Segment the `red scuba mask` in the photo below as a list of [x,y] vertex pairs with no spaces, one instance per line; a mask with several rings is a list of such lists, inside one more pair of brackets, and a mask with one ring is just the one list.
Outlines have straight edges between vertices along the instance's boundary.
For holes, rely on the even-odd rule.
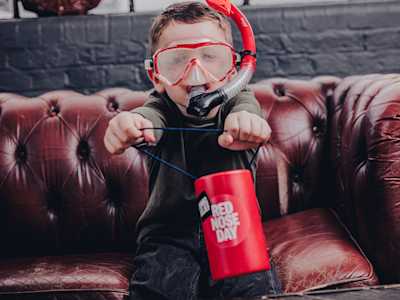
[[223,81],[226,77],[234,71],[239,58],[239,56],[229,44],[222,42],[202,42],[196,43],[179,44],[175,46],[160,49],[154,54],[152,59],[145,60],[145,67],[148,72],[164,83],[171,86],[175,86],[184,81],[189,85],[198,85],[213,82]]

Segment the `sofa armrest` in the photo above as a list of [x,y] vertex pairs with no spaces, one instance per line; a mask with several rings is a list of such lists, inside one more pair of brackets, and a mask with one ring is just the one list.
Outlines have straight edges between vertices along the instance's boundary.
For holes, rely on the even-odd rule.
[[341,82],[336,89],[333,97],[332,110],[333,115],[331,127],[331,157],[335,167],[337,191],[336,200],[340,213],[374,265],[382,283],[398,282],[400,278],[400,229],[400,191],[399,187],[400,179],[400,74],[372,75],[348,77]]

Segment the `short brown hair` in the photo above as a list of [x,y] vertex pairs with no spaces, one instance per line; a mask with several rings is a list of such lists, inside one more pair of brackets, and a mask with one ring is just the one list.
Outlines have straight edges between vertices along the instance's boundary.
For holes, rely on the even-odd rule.
[[218,25],[225,33],[228,43],[232,44],[232,36],[230,23],[226,17],[208,6],[199,2],[189,1],[170,5],[158,16],[154,20],[150,29],[149,38],[151,56],[156,52],[161,35],[167,26],[173,21],[180,23],[192,24],[208,20],[215,21]]

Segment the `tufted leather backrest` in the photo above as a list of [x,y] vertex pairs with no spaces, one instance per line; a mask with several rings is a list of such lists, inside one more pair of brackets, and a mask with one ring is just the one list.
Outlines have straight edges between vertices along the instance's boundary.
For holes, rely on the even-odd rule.
[[[125,89],[113,88],[88,96],[69,91],[54,91],[33,99],[11,94],[0,94],[0,239],[5,242],[0,249],[3,254],[18,255],[26,253],[30,255],[119,250],[132,250],[134,245],[136,221],[145,207],[148,195],[147,176],[144,159],[135,149],[128,149],[123,155],[111,156],[106,150],[102,141],[109,120],[122,110],[129,110],[143,104],[148,94],[142,92],[135,92]],[[256,189],[265,220],[312,207],[326,206],[328,183],[323,174],[327,158],[327,85],[317,81],[299,81],[280,79],[273,79],[260,82],[251,86],[262,106],[263,111],[272,129],[272,140],[260,149]]]
[[349,227],[373,263],[380,279],[384,283],[394,283],[400,280],[400,269],[399,250],[400,246],[399,219],[399,206],[400,150],[399,146],[400,134],[400,74],[371,74],[364,76],[351,76],[342,81],[335,91],[333,99],[334,111],[332,132],[336,132],[332,140],[332,158],[335,163],[337,178],[337,198],[339,202],[337,206]]
[[[37,98],[30,99],[4,93],[0,98],[1,107],[0,124],[0,238],[2,242],[1,252],[11,255],[16,255],[28,252],[29,255],[108,250],[133,248],[135,224],[146,203],[147,195],[147,176],[144,162],[134,149],[130,149],[122,155],[110,157],[103,144],[103,136],[109,119],[121,109],[127,110],[143,103],[146,97],[146,93],[121,90],[112,90],[89,96],[84,96],[74,92],[52,92]],[[118,107],[112,97],[108,97],[109,92],[119,97]]]
[[272,130],[272,136],[270,142],[262,148],[259,154],[259,163],[257,172],[256,185],[257,195],[262,207],[264,219],[268,219],[303,210],[308,208],[326,206],[330,204],[329,191],[332,187],[330,179],[327,142],[328,138],[328,121],[327,96],[331,94],[338,80],[337,78],[329,78],[329,80],[316,79],[312,81],[292,80],[277,78],[259,82],[251,87],[261,105],[266,118]]

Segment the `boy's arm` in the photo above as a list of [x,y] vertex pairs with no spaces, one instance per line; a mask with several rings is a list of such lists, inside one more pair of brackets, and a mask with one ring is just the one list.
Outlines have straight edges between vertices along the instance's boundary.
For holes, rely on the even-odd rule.
[[229,101],[226,105],[224,114],[226,117],[224,121],[224,133],[219,136],[218,141],[220,146],[230,150],[245,150],[257,147],[259,144],[264,143],[270,138],[271,130],[268,124],[264,118],[259,104],[253,93],[249,90],[245,90]]
[[[166,119],[165,121],[163,106],[160,99],[151,96],[149,100],[141,107],[139,107],[129,112],[122,112],[110,120],[108,127],[105,132],[104,141],[105,146],[108,151],[113,154],[119,154],[123,152],[132,145],[138,144],[144,142],[151,144],[157,143],[160,139],[162,135],[162,130],[152,130],[153,127],[165,127]],[[142,130],[145,128],[149,128],[151,129]]]
[[235,97],[230,100],[227,104],[227,108],[228,114],[231,113],[243,111],[246,111],[250,113],[255,114],[261,117],[263,117],[260,105],[253,92],[247,89],[241,92]]
[[[166,112],[167,108],[164,102],[163,102],[158,98],[150,95],[150,99],[146,101],[144,105],[136,108],[130,112],[134,114],[138,114],[147,120],[151,122],[151,126],[145,126],[147,127],[162,128],[166,127],[167,122],[166,119]],[[152,133],[155,138],[155,144],[161,139],[163,131],[161,130],[145,130]]]

